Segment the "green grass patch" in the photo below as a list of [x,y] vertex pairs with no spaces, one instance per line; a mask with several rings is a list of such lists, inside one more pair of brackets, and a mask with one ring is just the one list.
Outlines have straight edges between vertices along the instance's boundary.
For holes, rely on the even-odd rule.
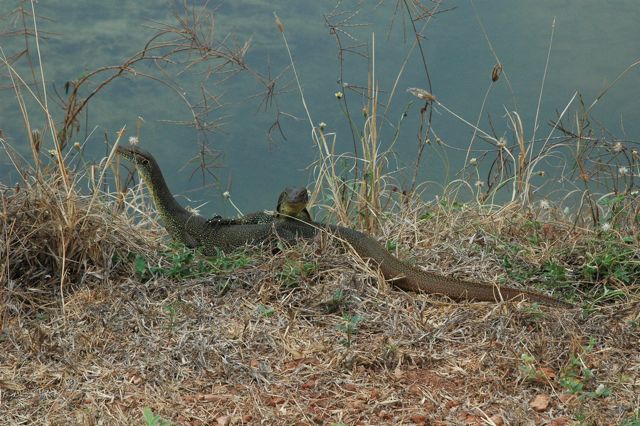
[[173,244],[169,246],[162,253],[158,265],[151,265],[147,258],[137,254],[133,260],[135,271],[139,278],[145,281],[154,278],[162,277],[174,279],[191,279],[215,274],[232,272],[250,264],[252,258],[244,251],[235,251],[227,255],[218,249],[216,256],[205,256],[192,249],[188,248],[181,244]]

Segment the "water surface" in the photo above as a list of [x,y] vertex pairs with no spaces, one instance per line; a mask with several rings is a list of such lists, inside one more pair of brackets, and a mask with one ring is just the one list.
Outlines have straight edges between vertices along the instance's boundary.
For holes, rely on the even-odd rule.
[[[386,102],[401,65],[414,40],[407,16],[396,10],[396,2],[295,2],[280,0],[270,2],[244,1],[209,3],[207,8],[216,12],[216,36],[231,45],[253,40],[246,56],[247,64],[265,76],[283,74],[276,87],[286,91],[265,109],[262,96],[253,97],[265,89],[248,72],[212,79],[201,88],[203,66],[176,76],[179,66],[167,68],[168,76],[185,90],[185,97],[197,105],[203,89],[219,97],[220,105],[208,118],[221,124],[217,130],[206,134],[173,122],[191,119],[180,97],[160,84],[132,75],[114,82],[91,101],[87,121],[75,139],[85,145],[84,159],[98,162],[123,126],[128,136],[136,135],[136,119],[142,117],[141,146],[155,154],[172,189],[201,205],[204,214],[233,214],[233,210],[220,196],[228,188],[237,204],[246,212],[272,206],[281,188],[289,184],[308,185],[313,177],[307,166],[316,158],[310,130],[282,38],[273,20],[274,11],[281,17],[314,124],[327,123],[326,132],[336,132],[338,152],[353,152],[353,139],[335,92],[345,91],[356,125],[362,128],[361,110],[366,101],[355,91],[347,91],[340,82],[365,87],[372,62],[372,41],[375,37],[375,73],[382,101]],[[422,41],[434,93],[443,104],[468,121],[476,123],[495,60],[479,24],[480,19],[510,81],[512,93],[503,76],[489,94],[480,125],[512,140],[505,111],[517,110],[531,138],[553,28],[553,39],[539,114],[537,137],[548,136],[550,122],[578,90],[587,105],[629,65],[640,58],[640,9],[635,1],[627,0],[608,5],[592,0],[521,2],[494,0],[474,3],[467,1],[443,2],[439,9],[451,9],[433,17],[426,27]],[[56,102],[54,89],[63,94],[64,83],[100,66],[117,64],[140,50],[161,24],[176,25],[176,4],[149,0],[81,2],[70,7],[68,1],[54,0],[36,4],[45,74],[50,103]],[[429,87],[418,50],[413,52],[401,77],[380,134],[381,147],[388,147],[403,111],[407,111],[390,165],[396,185],[407,187],[415,159],[420,109],[424,104],[406,92],[407,87]],[[427,198],[438,192],[462,168],[473,130],[440,108],[434,110],[433,123],[436,134],[449,148],[426,147],[419,178]],[[615,137],[638,141],[639,70],[631,70],[593,109],[593,117]],[[1,127],[6,139],[27,154],[24,129],[7,74],[3,69],[0,97]],[[201,174],[189,160],[197,156],[202,143],[221,154],[210,174]],[[341,75],[336,38],[325,23],[325,17],[338,27],[341,42],[366,55],[346,54]],[[2,37],[0,44],[8,57],[24,46],[21,38]],[[0,163],[2,182],[11,184],[18,179],[5,157]],[[481,157],[491,146],[477,139],[471,156]],[[0,13],[6,15],[21,2],[6,0],[0,5]],[[0,24],[4,33],[20,27],[20,23],[5,18]],[[278,111],[284,139],[279,132],[268,133]],[[24,59],[15,66],[31,82]],[[40,123],[36,107],[31,102],[32,122]],[[139,67],[158,77],[157,67]],[[425,2],[430,10],[437,4]]]

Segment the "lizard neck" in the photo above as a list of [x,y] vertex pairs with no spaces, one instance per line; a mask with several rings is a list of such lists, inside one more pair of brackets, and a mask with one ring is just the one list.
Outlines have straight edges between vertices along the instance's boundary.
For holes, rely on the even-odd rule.
[[190,212],[178,203],[170,191],[160,169],[156,166],[151,169],[150,173],[140,173],[150,192],[156,207],[164,223],[165,227],[172,238],[189,246],[193,246],[195,242],[188,238],[188,229],[197,223],[203,222],[194,219],[201,217]]

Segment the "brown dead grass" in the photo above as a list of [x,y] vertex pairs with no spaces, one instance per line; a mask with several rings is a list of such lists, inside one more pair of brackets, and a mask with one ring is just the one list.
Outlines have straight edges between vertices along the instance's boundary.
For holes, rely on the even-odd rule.
[[[144,282],[136,279],[130,262],[109,262],[115,255],[125,260],[129,252],[155,257],[156,232],[101,205],[87,212],[78,198],[76,214],[90,225],[79,228],[81,221],[56,234],[58,219],[39,212],[38,203],[50,195],[44,191],[14,194],[5,187],[2,217],[2,252],[5,259],[1,281],[3,311],[0,344],[0,407],[6,424],[143,424],[143,407],[177,424],[515,424],[618,424],[640,407],[640,304],[636,288],[614,304],[583,310],[566,310],[511,303],[454,303],[440,296],[404,293],[393,289],[336,245],[320,241],[299,245],[274,255],[264,250],[253,250],[251,265],[232,272],[186,281],[172,281],[160,277]],[[514,211],[441,213],[438,209],[428,226],[416,226],[417,209],[385,223],[383,239],[401,241],[399,256],[446,273],[489,281],[505,276],[498,254],[503,242],[525,241],[529,236],[522,226],[524,215]],[[569,245],[577,248],[571,256],[578,258],[587,232],[556,222],[547,244],[522,255],[533,266]],[[54,244],[58,234],[71,238],[68,264],[76,264],[63,283],[64,305],[60,294],[60,252]],[[585,388],[577,395],[570,395],[560,379],[574,376]],[[601,384],[612,392],[608,397],[588,396]],[[353,317],[362,318],[350,336],[344,325]],[[548,397],[550,402],[537,412],[529,403]],[[92,256],[92,242],[97,241],[104,256]],[[312,271],[292,273],[310,264]],[[37,268],[50,268],[38,275]]]
[[[59,177],[54,176],[48,179],[36,179],[26,189],[0,187],[2,238],[0,248],[3,261],[0,269],[3,295],[6,299],[1,310],[5,315],[8,309],[16,313],[29,313],[50,307],[64,308],[64,293],[88,283],[105,283],[131,273],[131,262],[126,258],[132,253],[148,254],[159,248],[158,239],[152,237],[152,232],[140,233],[144,226],[143,222],[136,224],[132,218],[121,214],[117,203],[112,203],[108,194],[102,194],[103,198],[84,196],[77,192],[78,183],[66,191]],[[51,295],[57,295],[60,300],[52,299]]]

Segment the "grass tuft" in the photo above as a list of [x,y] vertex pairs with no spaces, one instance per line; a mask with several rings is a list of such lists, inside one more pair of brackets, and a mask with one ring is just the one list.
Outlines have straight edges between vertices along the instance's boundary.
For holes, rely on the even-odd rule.
[[11,312],[29,315],[43,308],[65,309],[65,296],[86,285],[107,283],[129,277],[133,273],[132,260],[135,255],[151,255],[159,248],[157,234],[149,231],[144,222],[122,214],[114,198],[96,201],[96,196],[82,195],[78,181],[65,190],[61,177],[54,170],[43,177],[27,181],[25,186],[15,188],[1,187],[2,201],[0,250],[5,260],[2,264],[0,278],[3,290],[3,314]]

